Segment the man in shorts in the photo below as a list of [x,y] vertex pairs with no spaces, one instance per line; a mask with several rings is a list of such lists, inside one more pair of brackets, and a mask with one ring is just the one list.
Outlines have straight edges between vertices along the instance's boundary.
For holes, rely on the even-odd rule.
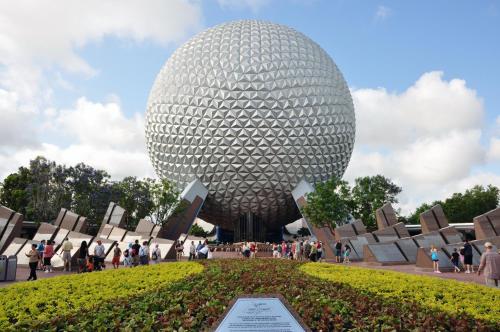
[[339,241],[337,241],[335,245],[335,253],[336,261],[337,263],[341,263],[342,249],[342,243]]
[[66,271],[70,272],[71,270],[71,261],[72,259],[71,250],[73,250],[73,245],[69,238],[66,238],[64,244],[63,242],[62,250],[64,266],[64,271]]

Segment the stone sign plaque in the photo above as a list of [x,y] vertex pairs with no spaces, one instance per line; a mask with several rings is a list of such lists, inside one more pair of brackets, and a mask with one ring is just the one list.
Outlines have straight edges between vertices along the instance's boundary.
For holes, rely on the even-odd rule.
[[245,295],[238,298],[234,301],[218,324],[214,331],[219,332],[230,332],[234,331],[257,332],[263,331],[274,332],[299,332],[311,331],[303,323],[291,307],[287,304],[285,299],[279,295],[262,295],[258,296],[252,295]]

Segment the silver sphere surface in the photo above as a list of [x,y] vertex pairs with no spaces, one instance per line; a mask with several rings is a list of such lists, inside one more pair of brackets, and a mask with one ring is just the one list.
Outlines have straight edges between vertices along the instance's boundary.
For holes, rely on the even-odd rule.
[[301,179],[314,183],[326,180],[332,176],[342,176],[349,162],[355,140],[355,118],[353,102],[347,85],[340,71],[327,53],[317,44],[303,34],[285,26],[262,21],[244,20],[221,24],[198,34],[177,49],[159,72],[149,96],[146,118],[146,139],[150,158],[159,177],[171,180],[182,190],[185,185],[198,177],[210,191],[199,216],[207,221],[230,229],[241,215],[252,212],[272,229],[296,220],[299,214],[290,193]]

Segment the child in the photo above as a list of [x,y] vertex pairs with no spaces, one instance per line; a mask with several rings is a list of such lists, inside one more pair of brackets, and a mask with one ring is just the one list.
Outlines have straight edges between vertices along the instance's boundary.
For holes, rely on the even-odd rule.
[[350,246],[349,245],[345,245],[344,256],[344,261],[342,262],[346,263],[350,263],[350,259],[349,258],[351,250]]
[[451,261],[454,267],[454,272],[456,273],[461,271],[459,267],[459,258],[460,260],[459,254],[456,247],[454,250],[451,256],[452,256]]
[[131,253],[132,249],[132,244],[129,244],[129,248],[124,251],[123,256],[124,254],[124,258],[123,262],[125,267],[132,267],[133,265],[132,257]]
[[88,257],[90,258],[88,259],[86,268],[87,272],[92,272],[94,269],[94,258],[92,255]]
[[441,273],[439,269],[439,263],[438,252],[437,248],[433,245],[432,244],[431,253],[431,259],[433,263],[433,269],[435,273]]

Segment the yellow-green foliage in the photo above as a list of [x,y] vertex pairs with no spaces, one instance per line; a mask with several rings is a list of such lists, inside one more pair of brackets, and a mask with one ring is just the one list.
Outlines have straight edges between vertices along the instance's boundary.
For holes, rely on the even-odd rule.
[[475,318],[491,321],[500,321],[500,290],[471,283],[464,283],[453,280],[407,274],[398,272],[343,266],[321,263],[309,263],[299,267],[303,272],[317,277],[335,282],[347,284],[356,289],[381,296],[387,299],[414,302],[421,305],[445,311],[454,314],[465,312]]
[[0,331],[18,322],[35,320],[39,322],[48,321],[57,316],[61,316],[90,309],[101,303],[120,298],[138,295],[166,286],[191,274],[199,273],[203,270],[203,266],[197,263],[189,262],[161,264],[140,267],[61,276],[30,282],[17,283],[0,290]]

